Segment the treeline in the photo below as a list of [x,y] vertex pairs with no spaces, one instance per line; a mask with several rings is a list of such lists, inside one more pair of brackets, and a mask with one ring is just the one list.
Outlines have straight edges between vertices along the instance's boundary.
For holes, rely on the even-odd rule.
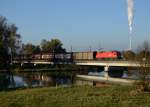
[[143,44],[138,47],[136,52],[132,51],[133,50],[124,51],[123,50],[122,55],[125,60],[140,61],[149,61],[150,59],[150,45],[148,41],[144,41]]
[[18,28],[17,27],[15,24],[10,24],[5,17],[1,16],[0,17],[0,69],[9,69],[10,65],[11,64],[14,57],[21,55],[29,55],[38,53],[43,52],[56,52],[54,53],[66,52],[65,48],[61,47],[63,46],[62,42],[58,39],[54,39],[48,40],[43,39],[39,45],[34,45],[31,43],[23,44],[21,39],[21,35],[17,33]]
[[33,45],[32,43],[24,44],[22,46],[22,54],[27,55],[36,54],[42,52],[48,53],[49,52],[61,53],[66,52],[65,48],[62,47],[63,44],[62,43],[59,39],[52,39],[49,41],[48,41],[44,39],[43,39],[40,44],[41,45]]

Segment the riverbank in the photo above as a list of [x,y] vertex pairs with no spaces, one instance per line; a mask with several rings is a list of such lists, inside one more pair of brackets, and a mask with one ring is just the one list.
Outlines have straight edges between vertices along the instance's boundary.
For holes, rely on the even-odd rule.
[[108,107],[138,107],[140,106],[145,107],[149,107],[150,105],[150,93],[134,93],[134,88],[130,86],[113,86],[109,85],[104,87],[99,88],[87,86],[61,87],[52,87],[27,89],[23,89],[12,91],[0,92],[0,103],[1,107],[49,107],[95,107],[99,106]]
[[38,65],[34,66],[33,64],[29,65],[31,64],[27,65],[27,64],[22,66],[18,65],[15,65],[11,66],[11,72],[16,73],[21,72],[19,73],[24,72],[64,72],[75,73],[76,71],[81,72],[85,74],[86,72],[86,75],[89,68],[87,67],[82,67],[75,65],[69,64],[71,65]]

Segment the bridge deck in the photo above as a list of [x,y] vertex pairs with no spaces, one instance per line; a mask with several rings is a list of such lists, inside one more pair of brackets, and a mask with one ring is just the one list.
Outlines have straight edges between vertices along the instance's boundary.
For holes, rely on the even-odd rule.
[[76,61],[75,63],[78,65],[88,65],[101,66],[115,66],[128,67],[136,67],[140,66],[140,63],[136,61]]
[[[33,60],[29,61],[13,61],[13,63],[19,63],[23,64],[27,63],[38,64],[72,64],[81,65],[96,66],[113,66],[128,67],[140,67],[141,65],[141,63],[136,61],[109,61],[95,60],[87,60],[81,61],[67,62],[54,62],[50,61],[36,60]],[[150,66],[149,64],[148,66]]]

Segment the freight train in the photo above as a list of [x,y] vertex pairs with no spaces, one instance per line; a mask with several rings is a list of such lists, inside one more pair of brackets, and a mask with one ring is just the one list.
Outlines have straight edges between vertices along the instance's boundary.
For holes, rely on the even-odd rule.
[[30,56],[30,59],[35,60],[40,60],[55,61],[69,61],[84,60],[110,60],[121,59],[121,52],[117,51],[103,51],[99,52],[93,51],[95,52],[78,52],[62,53],[44,53],[34,54]]

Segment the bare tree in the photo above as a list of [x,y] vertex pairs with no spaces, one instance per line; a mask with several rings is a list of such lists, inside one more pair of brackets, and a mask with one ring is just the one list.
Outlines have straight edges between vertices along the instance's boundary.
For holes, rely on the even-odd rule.
[[135,53],[133,51],[129,50],[128,51],[124,51],[122,52],[123,56],[124,59],[127,60],[135,60]]
[[148,41],[144,41],[144,42],[140,47],[139,45],[138,52],[136,58],[139,63],[139,65],[140,65],[138,70],[139,72],[140,81],[138,82],[138,86],[141,86],[139,87],[141,91],[150,91],[150,43],[149,45]]

